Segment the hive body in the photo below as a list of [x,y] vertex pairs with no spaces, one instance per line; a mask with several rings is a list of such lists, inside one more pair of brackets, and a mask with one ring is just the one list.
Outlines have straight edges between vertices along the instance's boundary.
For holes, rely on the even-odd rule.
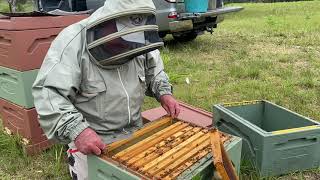
[[[135,133],[131,138],[110,144],[107,148],[108,153],[100,157],[90,156],[88,161],[89,165],[89,175],[90,179],[107,179],[113,176],[120,178],[124,178],[124,176],[129,176],[125,179],[180,179],[191,179],[197,176],[202,177],[207,177],[212,176],[213,171],[209,131],[206,129],[189,123],[168,118],[164,118],[151,123]],[[221,137],[234,164],[238,167],[240,162],[241,146],[241,139],[230,135],[221,134]],[[211,171],[207,170],[211,165]]]

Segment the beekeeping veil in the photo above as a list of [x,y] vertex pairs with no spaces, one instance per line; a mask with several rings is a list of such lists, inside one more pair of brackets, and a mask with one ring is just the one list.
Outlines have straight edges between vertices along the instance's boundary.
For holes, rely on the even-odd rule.
[[105,68],[113,68],[123,64],[131,60],[135,57],[142,55],[159,48],[164,45],[159,37],[158,32],[158,26],[156,25],[155,8],[152,0],[106,0],[104,6],[97,10],[89,19],[89,23],[87,27],[87,47],[91,59],[93,60],[99,65]]

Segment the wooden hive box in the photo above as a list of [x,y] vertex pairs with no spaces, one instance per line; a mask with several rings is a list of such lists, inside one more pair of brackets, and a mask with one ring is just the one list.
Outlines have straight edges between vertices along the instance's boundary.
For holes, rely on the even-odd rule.
[[[118,141],[108,145],[107,152],[100,156],[88,156],[89,180],[120,179],[207,179],[213,177],[213,168],[210,141],[208,129],[201,127],[179,120],[173,120],[167,117],[164,117],[147,125],[141,129],[135,132],[131,138]],[[241,154],[242,142],[241,138],[225,134],[221,134],[224,145],[238,173],[239,171]]]
[[19,71],[12,69],[0,66],[0,98],[2,98],[15,104],[27,109],[33,108],[34,104],[32,94],[32,85],[37,77],[38,71],[37,69],[28,71]]
[[80,21],[88,17],[87,13],[82,15],[54,16],[42,16],[36,17],[32,16],[24,17],[6,17],[0,18],[0,66],[6,67],[12,69],[19,71],[27,71],[37,69],[39,69],[49,48],[51,43],[60,32],[66,27],[72,24]]
[[29,155],[33,155],[37,154],[49,148],[54,144],[48,140],[41,127],[38,121],[37,113],[35,108],[29,109],[25,109],[22,107],[0,98],[0,116],[4,129],[7,134],[12,134],[21,136],[22,144],[23,149],[25,153]]
[[302,170],[314,168],[319,168],[320,164],[320,123],[316,121],[268,101],[264,100],[255,100],[253,101],[248,101],[220,104],[214,105],[215,126],[222,131],[241,137],[244,141],[242,152],[242,156],[246,159],[250,160],[252,164],[256,166],[261,177],[272,176],[276,176]]

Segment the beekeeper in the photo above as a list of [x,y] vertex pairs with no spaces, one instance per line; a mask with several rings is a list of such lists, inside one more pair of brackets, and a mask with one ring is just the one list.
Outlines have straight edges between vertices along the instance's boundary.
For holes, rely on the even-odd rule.
[[158,48],[164,45],[158,35],[158,28],[155,17],[155,8],[152,0],[107,0],[104,5],[88,18],[70,26],[63,30],[52,43],[33,86],[33,94],[36,109],[40,117],[39,121],[48,138],[69,145],[70,172],[74,178],[87,179],[87,171],[86,154],[93,154],[99,155],[107,144],[128,137],[142,125],[141,110],[145,94],[156,98],[173,118],[179,115],[179,105],[172,95],[172,88],[164,69],[163,63]]

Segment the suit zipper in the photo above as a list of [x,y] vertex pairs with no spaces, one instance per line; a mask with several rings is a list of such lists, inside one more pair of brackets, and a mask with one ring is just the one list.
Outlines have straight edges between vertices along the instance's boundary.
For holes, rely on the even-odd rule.
[[120,81],[122,86],[127,98],[127,102],[128,106],[127,105],[128,109],[128,119],[129,117],[128,121],[129,120],[128,124],[130,124],[131,120],[131,116],[130,105],[130,100],[127,90],[126,90],[121,77],[120,72],[118,67],[117,70],[119,78]]

